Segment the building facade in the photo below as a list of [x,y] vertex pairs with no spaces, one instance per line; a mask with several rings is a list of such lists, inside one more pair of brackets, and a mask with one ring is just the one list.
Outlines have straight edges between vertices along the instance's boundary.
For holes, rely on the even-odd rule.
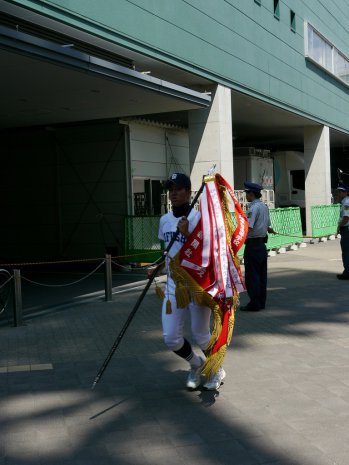
[[[162,182],[173,170],[183,170],[192,176],[194,189],[198,187],[204,173],[214,164],[234,187],[234,150],[250,147],[273,153],[297,153],[297,162],[304,163],[304,184],[307,230],[310,230],[310,206],[330,203],[339,170],[348,173],[349,120],[349,4],[344,0],[313,0],[305,2],[298,0],[187,0],[103,0],[99,2],[64,0],[0,0],[0,58],[3,65],[0,115],[2,174],[2,209],[4,216],[1,238],[3,259],[34,259],[99,256],[107,247],[121,253],[123,249],[123,218],[135,213],[158,214]],[[298,168],[282,174],[299,178]]]

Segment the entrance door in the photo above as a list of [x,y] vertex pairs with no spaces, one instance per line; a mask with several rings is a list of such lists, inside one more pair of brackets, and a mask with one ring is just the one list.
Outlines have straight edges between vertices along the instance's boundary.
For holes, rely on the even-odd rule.
[[163,190],[161,181],[157,180],[140,178],[133,178],[133,189],[134,211],[134,216],[148,216],[159,215],[162,213],[161,206],[161,195]]

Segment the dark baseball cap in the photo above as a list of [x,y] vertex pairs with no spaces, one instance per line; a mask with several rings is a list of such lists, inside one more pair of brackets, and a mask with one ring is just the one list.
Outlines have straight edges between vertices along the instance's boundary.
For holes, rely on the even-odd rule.
[[245,191],[246,192],[250,192],[259,193],[263,188],[263,186],[259,184],[247,181],[245,183],[244,181]]
[[347,184],[341,183],[340,183],[337,188],[336,190],[340,191],[349,192],[349,186],[345,185]]
[[173,173],[167,180],[165,183],[165,189],[169,189],[172,184],[175,184],[179,186],[183,187],[187,189],[191,189],[191,183],[190,179],[186,174],[182,173]]

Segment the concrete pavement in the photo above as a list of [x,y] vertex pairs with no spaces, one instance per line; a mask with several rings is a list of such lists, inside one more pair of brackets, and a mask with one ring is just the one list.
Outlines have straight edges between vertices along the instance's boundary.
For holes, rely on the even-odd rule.
[[[113,302],[104,302],[100,296],[93,296],[80,305],[76,301],[49,311],[30,312],[23,327],[0,326],[0,465],[185,465],[349,465],[348,427],[349,423],[349,282],[336,280],[335,274],[342,271],[339,240],[313,245],[269,258],[268,306],[266,310],[258,313],[237,312],[233,339],[225,361],[227,377],[219,392],[187,391],[184,386],[186,378],[186,364],[167,350],[162,343],[160,320],[160,303],[153,290],[148,293],[104,375],[93,392],[91,385],[101,365],[140,293],[139,288],[115,294]],[[247,295],[241,294],[241,304],[247,303]]]

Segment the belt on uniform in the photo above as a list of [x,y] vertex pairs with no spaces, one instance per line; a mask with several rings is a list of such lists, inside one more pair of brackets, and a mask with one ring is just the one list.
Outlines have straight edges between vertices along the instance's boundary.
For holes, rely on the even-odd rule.
[[248,243],[254,241],[258,242],[259,241],[264,243],[265,242],[265,238],[263,237],[254,237],[250,238],[247,238],[245,241],[245,243]]

